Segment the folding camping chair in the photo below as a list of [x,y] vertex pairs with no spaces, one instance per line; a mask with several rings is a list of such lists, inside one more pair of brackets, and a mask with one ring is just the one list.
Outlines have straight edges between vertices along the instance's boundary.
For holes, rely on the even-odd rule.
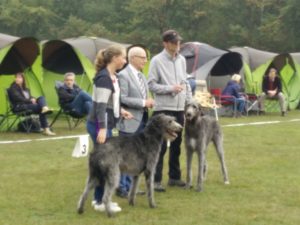
[[256,94],[248,93],[246,95],[246,111],[248,116],[250,112],[255,111],[257,116],[259,113],[259,107],[258,96]]
[[[57,120],[61,115],[64,115],[66,119],[68,124],[69,130],[71,130],[75,128],[85,119],[85,115],[80,114],[73,110],[65,108],[59,103],[60,108],[52,121],[50,125],[51,128]],[[58,99],[59,101],[59,98],[58,91],[61,86],[65,84],[61,81],[55,81],[55,88]]]
[[28,133],[30,132],[32,125],[32,123],[30,123],[30,119],[35,120],[33,111],[32,110],[24,109],[19,109],[17,108],[13,105],[11,95],[9,89],[6,89],[5,92],[7,103],[7,110],[2,119],[0,123],[0,126],[6,127],[6,131],[11,131],[14,126],[16,123],[21,124],[22,128]]
[[[222,91],[221,88],[212,88],[214,89],[210,89],[211,94],[215,97],[216,103],[216,104],[221,106],[226,110],[227,110],[232,113],[230,114],[235,117],[236,117],[237,111],[237,104],[236,99],[234,96],[228,95],[222,95]],[[226,115],[228,113],[223,113],[223,115]]]
[[214,96],[210,95],[212,94],[208,92],[207,88],[207,84],[205,80],[196,80],[196,88],[194,97],[199,104],[203,107],[208,109],[212,109],[214,112],[215,119],[218,120],[218,114],[217,109],[218,107],[215,100]]

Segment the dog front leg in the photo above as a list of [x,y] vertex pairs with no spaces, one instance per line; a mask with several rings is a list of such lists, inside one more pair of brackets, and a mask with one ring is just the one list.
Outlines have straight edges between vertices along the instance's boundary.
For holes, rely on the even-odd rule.
[[147,192],[149,205],[151,208],[155,208],[156,206],[153,193],[154,187],[154,171],[145,170],[147,171],[144,172],[145,176],[146,184],[147,188]]
[[198,150],[198,173],[197,184],[196,191],[201,192],[203,189],[203,183],[204,173],[205,157],[205,151],[206,149],[204,144],[201,144],[201,148],[199,152]]
[[82,214],[84,211],[84,204],[87,199],[89,191],[95,187],[96,181],[89,176],[88,177],[86,183],[85,188],[78,202],[77,208],[77,212],[80,214]]
[[139,176],[134,176],[132,180],[132,183],[129,195],[129,205],[130,205],[134,206],[135,204],[136,194],[139,181]]
[[187,166],[187,170],[186,185],[186,189],[190,189],[192,186],[192,166],[191,168],[192,163],[193,149],[192,151],[191,147],[187,147],[186,150]]

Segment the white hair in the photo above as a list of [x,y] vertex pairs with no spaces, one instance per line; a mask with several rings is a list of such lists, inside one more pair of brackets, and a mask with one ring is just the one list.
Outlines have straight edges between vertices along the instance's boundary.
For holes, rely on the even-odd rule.
[[142,52],[145,52],[146,54],[146,50],[141,47],[137,46],[130,48],[128,52],[128,61],[130,62],[133,56],[138,55]]
[[65,72],[64,79],[65,81],[68,77],[72,77],[75,78],[75,73],[71,72],[67,72],[66,74]]

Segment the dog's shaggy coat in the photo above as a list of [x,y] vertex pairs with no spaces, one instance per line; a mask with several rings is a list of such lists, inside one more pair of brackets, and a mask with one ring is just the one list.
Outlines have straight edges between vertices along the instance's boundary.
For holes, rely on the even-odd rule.
[[112,217],[113,213],[110,207],[111,202],[111,198],[118,186],[121,172],[131,175],[133,178],[132,186],[129,195],[129,204],[134,205],[138,182],[139,175],[144,172],[146,183],[149,205],[152,208],[156,206],[153,194],[153,182],[155,170],[159,155],[163,139],[173,140],[177,137],[176,133],[182,130],[181,125],[176,122],[174,117],[167,116],[163,114],[159,114],[150,120],[143,132],[127,137],[121,136],[108,139],[105,144],[96,144],[94,150],[90,155],[89,160],[89,174],[84,191],[80,198],[77,209],[78,213],[83,213],[84,203],[86,201],[89,191],[96,186],[99,182],[105,182],[105,186],[104,195],[102,201],[105,205],[107,215]]
[[196,191],[203,191],[203,181],[206,176],[207,168],[206,157],[206,153],[208,145],[212,141],[216,149],[221,165],[221,167],[225,184],[229,184],[228,176],[226,167],[225,163],[223,145],[223,137],[221,129],[219,124],[214,118],[207,115],[202,115],[201,106],[196,102],[192,101],[186,105],[185,110],[185,141],[187,161],[187,171],[186,188],[192,188],[192,171],[191,167],[192,161],[192,156],[195,151],[198,156],[198,173]]

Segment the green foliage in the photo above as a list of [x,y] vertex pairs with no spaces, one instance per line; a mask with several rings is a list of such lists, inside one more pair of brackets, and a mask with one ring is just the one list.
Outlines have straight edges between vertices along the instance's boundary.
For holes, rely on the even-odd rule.
[[141,43],[147,46],[155,53],[161,50],[161,33],[165,30],[171,28],[178,30],[182,35],[185,41],[196,41],[205,42],[220,48],[228,48],[232,46],[249,46],[260,49],[276,52],[297,52],[300,48],[299,31],[298,26],[300,19],[300,6],[297,0],[165,0],[151,0],[147,1],[133,0],[91,0],[87,1],[81,0],[39,0],[0,0],[0,32],[20,36],[34,36],[40,39],[59,39],[69,37],[93,35],[112,39],[119,42],[136,43]]

